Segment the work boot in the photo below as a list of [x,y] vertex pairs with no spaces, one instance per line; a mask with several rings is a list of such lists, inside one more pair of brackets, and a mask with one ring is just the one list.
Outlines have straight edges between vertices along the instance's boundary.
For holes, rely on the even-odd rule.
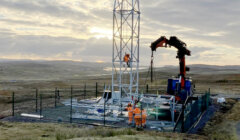
[[135,129],[138,131],[143,131],[143,128],[139,127]]

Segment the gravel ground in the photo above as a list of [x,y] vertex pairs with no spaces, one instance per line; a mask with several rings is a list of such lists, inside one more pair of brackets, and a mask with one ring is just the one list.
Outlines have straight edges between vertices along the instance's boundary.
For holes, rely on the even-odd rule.
[[[24,122],[37,123],[41,122],[50,123],[59,123],[57,122],[69,123],[69,107],[64,106],[60,106],[56,108],[44,108],[42,112],[43,116],[45,116],[45,118],[40,120],[41,119],[36,119],[32,118],[22,117],[19,115],[17,115],[13,117],[9,117],[2,119],[3,121],[16,122]],[[204,114],[201,119],[201,120],[197,125],[197,126],[193,128],[188,132],[191,134],[196,134],[204,127],[206,123],[214,114],[217,111],[218,107],[213,105],[209,107],[209,108]],[[87,120],[73,119],[72,121],[77,124],[84,125],[92,124],[93,125],[103,125],[103,121],[93,121]],[[106,120],[106,125],[114,127],[118,127],[125,128],[129,127],[126,122],[127,120],[119,122],[107,122]],[[156,122],[148,120],[147,126],[146,130],[157,130],[149,126],[156,126],[151,124],[156,124]],[[162,131],[169,131],[167,127],[166,129],[162,127],[161,128]]]
[[38,119],[26,117],[16,116],[9,116],[11,117],[7,117],[3,119],[1,119],[1,121],[16,122],[23,122],[36,123],[49,122],[53,122],[53,121]]
[[[26,117],[16,116],[9,116],[11,117],[7,117],[3,119],[1,119],[1,121],[14,122],[20,122],[35,123],[64,123],[69,124],[69,122],[58,122],[57,120],[45,119],[38,119]],[[99,122],[91,123],[87,123],[87,122],[85,123],[72,123],[74,124],[78,124],[80,126],[89,126],[87,125],[96,126],[101,126],[104,124]],[[113,127],[115,127],[111,125],[106,122],[106,126]]]

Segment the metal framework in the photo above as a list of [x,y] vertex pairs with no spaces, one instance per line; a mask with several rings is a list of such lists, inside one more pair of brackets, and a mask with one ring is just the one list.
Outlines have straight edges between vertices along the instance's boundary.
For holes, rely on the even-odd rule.
[[[139,45],[140,23],[140,13],[139,0],[114,0],[113,19],[113,43],[112,66],[112,92],[119,91],[122,96],[138,96],[138,92],[139,70]],[[127,53],[129,56],[129,60],[128,64],[124,61],[124,57]]]

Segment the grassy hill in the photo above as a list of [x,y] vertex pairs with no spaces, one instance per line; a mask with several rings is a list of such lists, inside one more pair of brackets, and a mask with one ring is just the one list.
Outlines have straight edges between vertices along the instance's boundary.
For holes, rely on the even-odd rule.
[[22,80],[20,81],[35,80],[53,80],[70,79],[81,78],[86,76],[95,75],[109,74],[109,72],[104,71],[105,66],[106,67],[111,66],[111,64],[105,63],[96,63],[84,62],[64,61],[1,61],[0,64],[0,80],[3,81],[15,81]]
[[[64,87],[68,87],[71,85],[81,85],[84,83],[95,84],[95,82],[111,84],[111,63],[97,63],[85,62],[63,61],[32,61],[24,60],[22,61],[0,61],[0,90],[14,90],[30,88],[47,88]],[[190,65],[190,71],[187,75],[191,77],[199,90],[206,90],[209,88],[213,88],[212,92],[217,93],[225,93],[229,94],[232,90],[234,94],[240,92],[239,86],[240,84],[240,66],[224,66],[202,65]],[[150,83],[150,76],[146,73],[148,73],[148,68],[141,67],[140,74],[140,78],[139,82],[141,85],[145,85],[145,83],[156,86],[162,85],[166,86],[168,77],[177,76],[179,72],[178,66],[166,66],[164,67],[160,67],[154,68],[154,83]]]

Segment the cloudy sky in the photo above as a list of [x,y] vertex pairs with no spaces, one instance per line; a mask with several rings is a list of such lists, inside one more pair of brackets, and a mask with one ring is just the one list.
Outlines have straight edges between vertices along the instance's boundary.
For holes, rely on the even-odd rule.
[[[80,61],[111,62],[112,50],[112,14],[113,0],[0,0],[0,59],[21,59],[44,60],[71,60]],[[188,47],[192,52],[192,56],[187,58],[187,64],[204,64],[227,65],[240,65],[240,0],[140,0],[141,8],[141,42],[140,51],[141,65],[147,66],[150,62],[150,44],[162,35],[167,36],[176,36],[187,43]],[[157,50],[156,55],[155,64],[160,66],[165,65],[177,65],[176,52],[174,48],[168,49],[162,48]]]

